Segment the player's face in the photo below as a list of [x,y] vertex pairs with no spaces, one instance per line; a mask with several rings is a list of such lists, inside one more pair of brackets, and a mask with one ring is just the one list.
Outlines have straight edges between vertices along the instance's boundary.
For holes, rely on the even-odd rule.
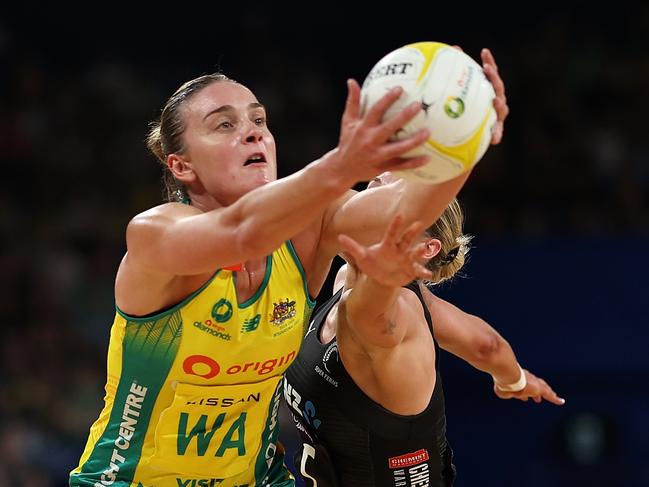
[[251,190],[276,179],[276,149],[274,139],[267,126],[266,111],[251,91],[242,85],[232,82],[216,82],[208,86],[193,96],[182,109],[186,123],[184,138],[186,148],[186,159],[191,163],[203,189],[222,203],[229,204]]

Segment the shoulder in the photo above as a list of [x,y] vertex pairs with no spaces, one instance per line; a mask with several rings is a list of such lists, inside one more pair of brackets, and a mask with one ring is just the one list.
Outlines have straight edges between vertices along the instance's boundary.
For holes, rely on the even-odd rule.
[[136,215],[130,220],[129,225],[141,225],[154,224],[159,221],[174,219],[201,213],[201,211],[193,206],[175,202],[166,203],[150,208]]
[[192,206],[179,203],[165,203],[146,210],[132,217],[127,226],[127,239],[131,239],[139,236],[143,234],[147,235],[152,232],[163,230],[171,223],[185,217],[200,214],[200,210]]
[[413,291],[413,290],[406,287],[402,287],[401,290],[400,297],[408,302],[408,304],[422,303],[422,301],[416,292]]
[[425,320],[424,308],[424,304],[417,294],[409,288],[402,287],[396,304],[399,308],[398,311],[399,315],[409,320],[415,319],[419,320],[420,319]]

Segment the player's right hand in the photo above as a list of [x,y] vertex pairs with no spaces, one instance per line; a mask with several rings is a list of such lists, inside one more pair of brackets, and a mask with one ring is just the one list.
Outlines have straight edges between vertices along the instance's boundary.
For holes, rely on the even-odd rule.
[[396,86],[390,90],[363,114],[361,114],[360,99],[360,87],[355,80],[350,79],[347,83],[348,93],[345,109],[341,121],[340,135],[336,153],[338,167],[353,184],[363,181],[367,181],[386,171],[415,168],[424,165],[428,159],[427,155],[407,159],[400,157],[405,153],[423,144],[428,138],[430,134],[427,129],[423,129],[409,137],[396,141],[390,141],[391,137],[418,114],[421,109],[420,103],[414,101],[394,116],[384,120],[387,110],[395,103],[402,93],[402,88]]

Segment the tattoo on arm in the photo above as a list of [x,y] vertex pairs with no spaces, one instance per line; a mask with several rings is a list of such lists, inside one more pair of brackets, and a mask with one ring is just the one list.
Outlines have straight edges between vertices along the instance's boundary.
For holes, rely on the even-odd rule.
[[396,323],[392,320],[389,320],[385,329],[383,333],[386,334],[391,335],[393,334],[396,327]]

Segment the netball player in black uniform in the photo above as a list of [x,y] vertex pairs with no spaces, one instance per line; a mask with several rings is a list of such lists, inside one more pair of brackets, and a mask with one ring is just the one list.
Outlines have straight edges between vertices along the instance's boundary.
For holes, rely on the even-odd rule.
[[[427,306],[443,309],[432,302],[425,287],[412,279],[424,277],[437,282],[450,277],[463,265],[468,239],[461,234],[462,212],[455,200],[438,221],[421,237],[421,229],[413,225],[403,232],[398,221],[394,222],[381,242],[366,248],[342,236],[350,265],[337,278],[335,295],[322,306],[314,317],[297,360],[289,370],[285,380],[285,396],[304,442],[296,457],[296,468],[309,486],[450,486],[454,479],[452,452],[447,442],[443,391],[438,367],[439,347],[433,335],[433,326]],[[545,382],[520,368],[511,349],[488,366],[468,361],[493,374],[497,393],[502,397],[534,398],[537,402],[544,398],[558,404],[563,403]],[[445,342],[452,345],[454,331],[445,326]],[[455,347],[461,353],[466,346]]]
[[344,285],[317,313],[307,334],[300,357],[286,377],[285,395],[306,439],[299,464],[301,474],[315,485],[368,486],[423,485],[451,485],[453,475],[450,450],[447,445],[443,394],[437,366],[438,355],[429,319],[422,306],[416,278],[430,277],[430,272],[420,266],[410,244],[421,232],[421,227],[410,227],[404,232],[397,220],[380,243],[365,250],[345,239],[347,256],[355,256],[355,266],[349,266]]

